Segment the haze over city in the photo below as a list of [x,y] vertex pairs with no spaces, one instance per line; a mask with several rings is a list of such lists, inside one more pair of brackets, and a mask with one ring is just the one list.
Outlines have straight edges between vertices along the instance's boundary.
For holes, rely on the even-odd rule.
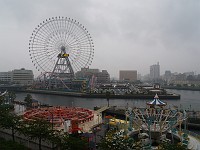
[[134,1],[128,0],[124,1],[120,0],[112,0],[108,1],[104,0],[87,0],[83,1],[79,0],[67,0],[69,1],[59,0],[55,1],[51,0],[45,0],[41,1],[37,0],[32,1],[20,0],[16,1],[8,0],[4,1],[0,0],[0,34],[1,32],[0,41],[1,48],[0,63],[0,71],[8,71],[18,68],[24,68],[33,70],[36,77],[39,73],[35,68],[31,61],[28,50],[28,45],[30,37],[35,27],[43,21],[54,16],[60,16],[69,17],[75,19],[84,25],[91,35],[94,41],[95,51],[94,59],[90,68],[106,69],[110,73],[111,77],[118,77],[119,70],[136,70],[143,75],[149,73],[149,66],[159,62],[161,67],[161,75],[166,70],[170,70],[173,72],[182,72],[193,71],[200,74],[199,63],[200,63],[199,56],[200,21],[198,17],[200,10],[200,1],[176,0],[162,0]]

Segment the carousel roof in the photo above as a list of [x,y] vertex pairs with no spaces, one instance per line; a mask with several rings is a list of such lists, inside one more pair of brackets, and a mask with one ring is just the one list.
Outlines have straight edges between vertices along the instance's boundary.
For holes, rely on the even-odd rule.
[[159,101],[159,98],[157,94],[156,94],[154,98],[151,102],[147,102],[147,105],[151,105],[164,106],[166,105],[166,103],[161,101],[160,99]]

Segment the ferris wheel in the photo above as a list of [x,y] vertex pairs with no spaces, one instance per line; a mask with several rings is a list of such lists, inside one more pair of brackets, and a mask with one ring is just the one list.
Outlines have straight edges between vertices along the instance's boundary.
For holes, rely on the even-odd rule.
[[74,78],[74,73],[82,68],[91,66],[94,54],[94,47],[92,39],[86,28],[81,24],[77,21],[73,19],[65,17],[53,17],[48,19],[47,19],[41,23],[34,29],[31,37],[29,41],[29,51],[31,59],[34,65],[38,71],[45,72],[51,72],[53,76],[63,77]]

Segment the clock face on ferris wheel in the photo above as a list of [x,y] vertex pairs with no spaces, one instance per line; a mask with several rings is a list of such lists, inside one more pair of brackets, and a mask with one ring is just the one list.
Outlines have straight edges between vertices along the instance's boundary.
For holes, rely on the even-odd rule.
[[81,68],[88,67],[92,62],[94,54],[94,47],[92,39],[86,28],[81,24],[77,21],[73,19],[65,17],[53,17],[48,19],[47,19],[38,25],[34,30],[31,36],[29,43],[29,51],[31,59],[34,65],[38,71],[45,72],[52,72],[56,64],[57,59],[59,54],[62,54],[67,56],[74,71],[75,72],[80,70]]

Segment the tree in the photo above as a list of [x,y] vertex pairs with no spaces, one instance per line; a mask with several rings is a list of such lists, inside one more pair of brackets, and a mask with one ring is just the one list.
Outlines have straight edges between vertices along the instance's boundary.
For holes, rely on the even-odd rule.
[[16,94],[13,92],[8,92],[8,96],[11,103],[13,103],[13,102],[16,98]]
[[141,149],[140,144],[139,145],[131,138],[124,137],[123,135],[120,135],[116,133],[114,132],[116,131],[110,130],[106,135],[104,139],[103,137],[99,145],[100,150],[106,150],[110,149],[115,150],[121,150],[134,149],[132,148],[137,149]]
[[88,150],[88,143],[87,139],[84,138],[79,136],[79,134],[75,135],[77,134],[73,134],[71,135],[67,134],[63,136],[61,140],[61,149],[64,150]]
[[27,135],[30,139],[34,139],[37,140],[38,138],[39,144],[39,150],[41,150],[41,142],[47,140],[51,136],[53,131],[52,130],[50,122],[45,121],[47,120],[41,119],[37,119],[33,120],[25,121],[23,127],[22,126],[21,131],[26,137]]
[[0,104],[1,106],[4,102],[4,96],[0,96]]
[[28,93],[24,100],[26,103],[27,107],[32,107],[32,96],[29,94]]
[[178,144],[164,143],[163,142],[160,146],[160,150],[188,150],[186,146]]
[[14,142],[15,140],[15,133],[19,130],[21,123],[21,117],[16,115],[17,114],[10,113],[9,111],[1,109],[0,122],[0,127],[4,129],[10,129],[12,132],[12,138]]

